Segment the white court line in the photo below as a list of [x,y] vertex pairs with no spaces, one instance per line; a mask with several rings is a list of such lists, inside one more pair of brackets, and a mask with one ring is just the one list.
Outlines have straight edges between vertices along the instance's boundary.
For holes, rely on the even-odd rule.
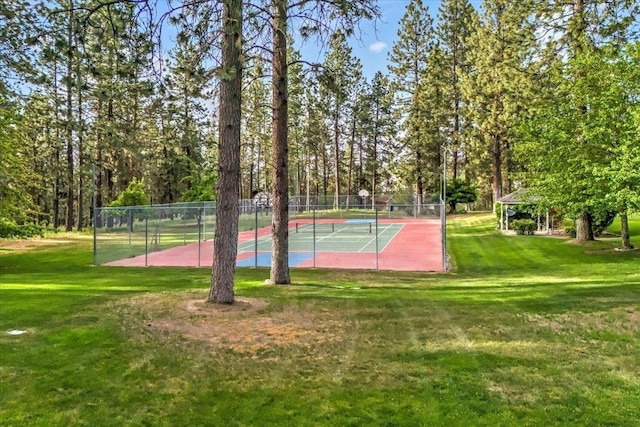
[[376,233],[379,229],[374,231],[374,227],[375,228],[372,224],[372,232],[374,235],[374,237],[370,239],[369,240],[369,241],[356,252],[360,253],[363,252],[370,244],[376,241],[377,236],[375,235]]
[[[391,228],[395,228],[395,224],[388,224],[387,226],[382,229],[382,231],[380,231],[380,227],[378,227],[378,237],[386,231],[390,230]],[[376,238],[376,236],[374,236],[371,240],[362,247],[358,252],[362,252],[365,251],[366,247],[375,242]],[[394,238],[390,238],[387,242],[383,248],[378,251],[382,252],[390,243],[393,239]],[[403,223],[399,230],[398,231],[394,233],[393,237],[404,227]]]
[[[253,239],[238,244],[238,246],[237,250],[240,251],[246,251],[255,250],[256,241],[255,236]],[[268,235],[267,236],[263,236],[258,238],[257,240],[258,246],[263,242],[270,241],[272,236]]]
[[334,239],[344,237],[345,240],[348,239],[352,240],[355,239],[355,236],[340,236],[339,233],[344,232],[346,232],[346,228],[341,230],[330,232],[332,233],[327,234],[323,237],[317,239],[318,242],[328,238],[332,238]]
[[[359,237],[351,235],[340,235],[341,232],[345,232],[345,230],[339,230],[326,234],[325,232],[321,238],[316,235],[315,241],[318,242],[328,239],[343,240],[347,242],[357,243],[356,240],[361,240],[365,237]],[[379,249],[379,252],[383,252],[397,234],[404,228],[405,224],[390,223],[382,227],[378,226],[378,237],[390,230],[394,230],[396,226],[400,225],[400,227],[394,231],[394,236],[390,239],[387,242],[382,249]],[[303,233],[295,233],[296,235],[295,240],[300,241],[303,243],[314,241],[313,234],[305,232]],[[255,240],[251,240],[239,245],[238,250],[254,250],[255,246]],[[374,234],[374,237],[370,238],[361,248],[353,252],[358,252],[360,253],[366,251],[366,248],[375,242],[376,237]],[[271,235],[259,237],[258,240],[258,246],[262,242],[266,242],[271,240]],[[375,224],[372,222],[372,233],[375,233]],[[294,228],[290,228],[290,232],[296,229]]]
[[[393,237],[389,239],[385,245],[379,252],[383,252],[386,248],[394,239],[396,235],[400,233],[400,231],[404,228],[406,224],[399,224],[402,226],[395,232]],[[397,224],[392,224],[395,225],[399,225]]]

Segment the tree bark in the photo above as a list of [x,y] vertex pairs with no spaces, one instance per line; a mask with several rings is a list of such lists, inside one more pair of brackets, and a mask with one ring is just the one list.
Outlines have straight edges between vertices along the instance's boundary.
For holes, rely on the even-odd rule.
[[272,249],[270,278],[271,284],[290,284],[288,257],[288,182],[288,95],[287,32],[287,0],[273,0],[274,15],[272,28],[274,49],[273,56],[273,84],[272,93],[273,123],[272,127],[273,137],[272,145],[274,168],[272,221]]
[[83,118],[83,86],[80,77],[81,70],[80,67],[80,62],[78,59],[76,68],[77,76],[77,101],[78,103],[77,108],[79,128],[78,129],[78,190],[77,213],[78,220],[77,225],[77,231],[83,231],[84,196],[84,184],[83,173],[85,156],[84,151],[84,142],[83,135],[84,131]]
[[355,121],[356,119],[354,116],[352,125],[350,142],[349,147],[349,161],[347,171],[347,184],[346,197],[346,208],[348,211],[350,207],[349,202],[350,204],[349,196],[352,194],[357,194],[359,191],[352,192],[352,186],[354,163],[354,159],[355,151],[354,153],[355,143],[356,125]]
[[67,178],[66,186],[67,190],[66,199],[66,218],[65,231],[72,231],[74,220],[74,193],[73,189],[74,185],[73,136],[72,88],[73,82],[73,33],[74,29],[73,22],[74,18],[73,9],[73,2],[69,1],[69,19],[67,35],[68,49],[67,63],[66,102],[66,106],[67,110],[66,115],[66,156]]
[[[327,151],[325,150],[321,150],[322,161],[323,173],[323,193],[321,193],[325,196],[325,200],[328,193],[328,192],[329,169]],[[324,200],[323,203],[325,203]]]
[[334,177],[335,181],[334,204],[334,209],[338,209],[340,205],[340,161],[339,126],[339,114],[340,106],[336,98],[336,103],[333,120],[334,120],[334,144],[335,166]]
[[379,128],[380,118],[380,101],[378,98],[377,103],[375,110],[375,125],[373,139],[372,164],[371,189],[371,207],[374,207],[376,192],[377,194],[377,185],[378,155]]
[[502,140],[501,135],[495,133],[492,137],[492,147],[491,151],[492,159],[492,172],[493,180],[492,184],[493,196],[493,203],[495,204],[502,196]]
[[582,212],[578,217],[576,221],[576,240],[584,242],[589,241],[593,241],[594,239],[591,214],[588,212]]
[[[95,197],[95,206],[98,210],[103,207],[102,189],[103,185],[103,176],[101,164],[102,164],[102,151],[100,147],[100,138],[98,135],[96,142],[97,147],[96,164],[96,170],[94,185],[95,189],[93,197]],[[94,221],[93,226],[97,228],[103,228],[102,215],[97,215],[99,213],[95,212],[93,214]]]
[[239,204],[240,145],[241,105],[242,71],[241,55],[242,51],[242,0],[224,0],[222,47],[222,61],[220,75],[219,138],[218,179],[216,215],[216,227],[214,239],[214,256],[211,283],[208,301],[220,304],[232,304],[234,300],[234,279],[237,250]]
[[55,230],[58,230],[60,226],[60,196],[61,198],[60,190],[61,184],[60,161],[60,147],[56,146],[54,155],[55,172],[54,194],[53,207],[53,225]]
[[[55,176],[54,188],[53,211],[53,225],[55,230],[58,230],[60,226],[60,188],[62,184],[60,164],[60,153],[61,149],[60,138],[61,129],[60,124],[60,113],[59,102],[54,102],[55,120],[54,124],[55,128],[55,150],[54,154]],[[54,61],[53,68],[54,99],[58,100],[58,63]]]
[[621,248],[627,250],[633,249],[633,246],[630,241],[630,237],[628,221],[628,217],[627,213],[620,213],[621,231]]

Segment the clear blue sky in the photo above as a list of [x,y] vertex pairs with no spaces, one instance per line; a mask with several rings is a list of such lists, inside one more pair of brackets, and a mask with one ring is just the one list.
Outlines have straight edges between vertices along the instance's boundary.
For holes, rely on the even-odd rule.
[[[358,37],[353,37],[350,42],[354,56],[358,57],[362,63],[364,75],[370,80],[377,71],[387,74],[388,55],[396,39],[400,20],[404,14],[409,0],[377,0],[382,12],[382,18],[377,23],[377,32],[371,22],[361,22],[362,34]],[[313,42],[309,40],[301,49],[303,59],[313,62],[322,62],[325,52],[321,52]],[[437,23],[437,15],[441,0],[422,0],[428,8],[429,14],[434,21],[435,26]],[[478,9],[482,0],[470,0],[471,4]]]

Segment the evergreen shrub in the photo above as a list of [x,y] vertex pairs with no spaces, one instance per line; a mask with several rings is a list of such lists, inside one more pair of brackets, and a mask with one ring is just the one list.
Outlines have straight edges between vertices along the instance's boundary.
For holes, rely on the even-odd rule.
[[20,225],[8,218],[0,217],[0,238],[20,238],[22,239],[36,237],[44,237],[44,229],[42,226],[34,224],[28,224]]
[[536,222],[530,219],[521,219],[512,221],[512,226],[516,231],[517,235],[533,235],[537,228]]

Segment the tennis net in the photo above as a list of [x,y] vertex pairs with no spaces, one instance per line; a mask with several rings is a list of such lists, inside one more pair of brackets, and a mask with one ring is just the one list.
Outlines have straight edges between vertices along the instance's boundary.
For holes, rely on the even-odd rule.
[[358,223],[335,223],[295,223],[295,233],[323,233],[364,234],[373,232],[372,222]]

